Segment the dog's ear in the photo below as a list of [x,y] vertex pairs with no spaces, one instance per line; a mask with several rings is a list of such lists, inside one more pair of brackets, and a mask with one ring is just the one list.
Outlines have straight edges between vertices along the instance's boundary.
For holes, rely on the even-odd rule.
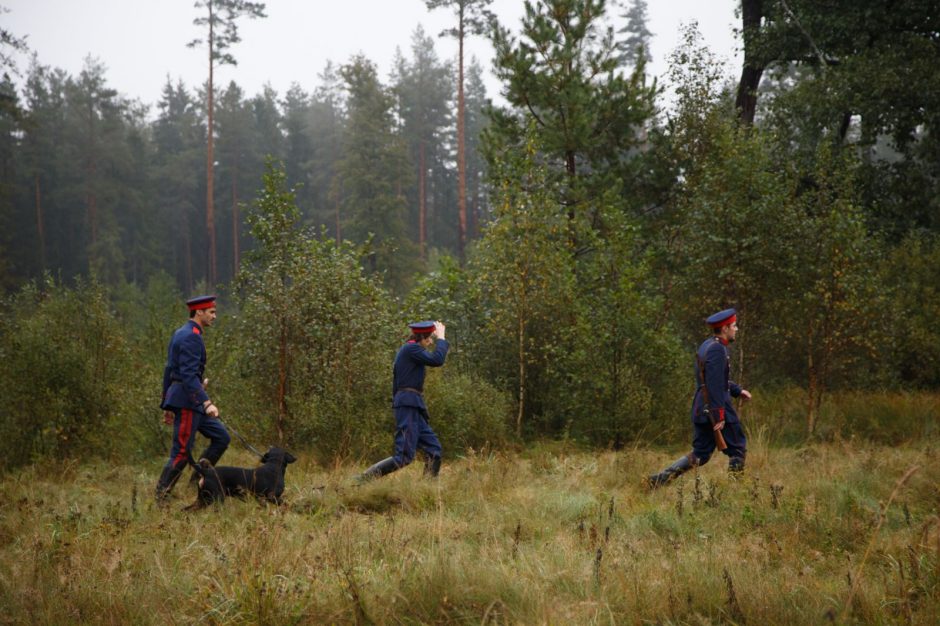
[[270,446],[261,458],[261,463],[266,463],[270,462],[275,461],[279,458],[282,451],[281,449],[275,446]]
[[288,464],[295,462],[297,459],[290,453],[285,451],[285,462]]

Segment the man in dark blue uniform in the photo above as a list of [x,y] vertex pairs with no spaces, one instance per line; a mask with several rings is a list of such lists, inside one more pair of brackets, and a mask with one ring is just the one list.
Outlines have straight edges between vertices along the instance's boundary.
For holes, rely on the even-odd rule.
[[216,319],[216,296],[201,296],[187,301],[191,319],[174,332],[169,344],[163,380],[162,408],[165,422],[173,424],[173,440],[169,460],[165,466],[156,486],[156,495],[158,502],[166,499],[187,464],[192,463],[192,449],[197,431],[210,440],[210,444],[202,456],[214,465],[218,462],[230,442],[230,436],[222,423],[217,418],[219,413],[206,392],[204,375],[207,356],[202,334]]
[[743,429],[732,402],[732,398],[751,399],[751,394],[730,379],[730,355],[728,346],[735,341],[737,326],[735,309],[726,309],[707,318],[706,323],[713,328],[713,336],[701,344],[696,355],[696,390],[692,404],[693,440],[692,452],[678,460],[663,471],[648,478],[648,484],[652,489],[661,486],[692,468],[707,463],[717,446],[726,445],[722,452],[729,457],[729,471],[736,473],[743,471],[746,453],[746,440]]
[[[440,322],[425,321],[409,324],[412,333],[409,339],[399,350],[395,358],[393,368],[393,406],[396,422],[395,446],[394,455],[373,465],[357,478],[357,482],[364,482],[393,472],[411,463],[419,449],[426,455],[425,474],[436,478],[440,470],[442,448],[437,436],[429,425],[429,417],[423,394],[426,366],[439,367],[444,364],[449,345],[445,338],[445,325]],[[432,343],[435,343],[434,352],[429,352]]]

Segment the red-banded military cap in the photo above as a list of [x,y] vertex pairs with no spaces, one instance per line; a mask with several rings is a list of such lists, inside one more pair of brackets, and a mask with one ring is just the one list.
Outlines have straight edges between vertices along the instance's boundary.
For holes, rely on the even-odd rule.
[[215,303],[217,296],[215,295],[203,295],[187,300],[186,304],[190,311],[208,309],[216,306]]
[[414,334],[428,334],[432,333],[435,329],[435,323],[432,321],[422,321],[408,324],[409,327]]
[[733,307],[719,312],[712,315],[705,320],[706,324],[715,329],[731,324],[736,322],[736,311]]

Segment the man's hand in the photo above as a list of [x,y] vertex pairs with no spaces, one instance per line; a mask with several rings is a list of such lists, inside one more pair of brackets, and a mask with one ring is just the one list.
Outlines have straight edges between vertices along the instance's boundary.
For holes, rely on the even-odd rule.
[[163,415],[163,423],[169,425],[173,424],[174,418],[175,416],[173,411],[169,410],[164,410]]
[[740,395],[741,398],[745,401],[750,400],[752,396],[750,392],[744,389],[742,389]]
[[721,420],[716,422],[713,426],[713,430],[715,431],[719,431],[723,429],[725,425],[725,420]]
[[207,416],[216,418],[219,416],[219,412],[216,406],[210,401],[206,401],[204,405],[204,411]]
[[434,321],[435,329],[434,333],[439,340],[440,339],[445,340],[445,332],[446,328],[444,324],[439,321]]

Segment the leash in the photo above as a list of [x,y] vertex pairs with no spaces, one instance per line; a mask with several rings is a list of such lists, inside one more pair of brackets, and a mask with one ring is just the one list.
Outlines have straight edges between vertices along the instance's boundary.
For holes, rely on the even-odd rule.
[[263,454],[261,453],[254,447],[243,437],[240,434],[240,433],[224,421],[222,419],[220,415],[215,418],[221,423],[250,451],[260,458],[263,458]]

